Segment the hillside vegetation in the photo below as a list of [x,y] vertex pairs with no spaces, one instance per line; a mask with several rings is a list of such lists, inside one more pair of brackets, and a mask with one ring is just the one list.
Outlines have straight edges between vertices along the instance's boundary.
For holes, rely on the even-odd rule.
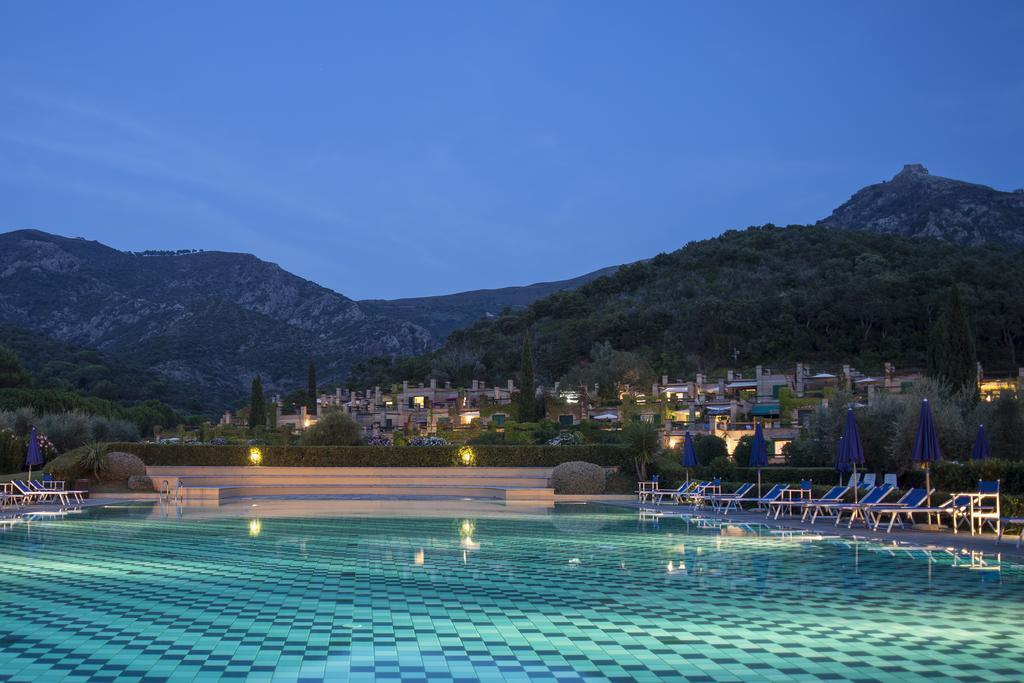
[[798,362],[848,363],[865,370],[878,370],[886,360],[901,366],[925,366],[928,330],[952,284],[958,283],[977,339],[978,359],[990,370],[1015,370],[1024,350],[1024,281],[1017,252],[992,246],[964,247],[933,240],[801,226],[782,228],[769,225],[724,234],[627,267],[572,291],[553,294],[526,307],[453,333],[444,347],[429,355],[395,361],[376,359],[356,365],[351,383],[354,387],[417,378],[409,372],[466,382],[471,377],[500,381],[517,373],[523,334],[531,334],[536,375],[545,382],[581,375],[596,355],[629,354],[640,374],[684,375],[728,366],[779,365]]

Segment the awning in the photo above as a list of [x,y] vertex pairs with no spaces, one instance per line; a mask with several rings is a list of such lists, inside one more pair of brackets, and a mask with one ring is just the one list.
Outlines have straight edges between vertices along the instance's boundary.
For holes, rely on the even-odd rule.
[[775,416],[779,415],[780,407],[778,404],[760,404],[752,406],[751,415],[756,416]]
[[599,413],[601,414],[592,415],[591,419],[595,420],[608,421],[614,421],[618,419],[618,415],[613,413]]
[[731,406],[708,406],[704,409],[706,413],[715,414],[720,414],[729,413],[731,410]]

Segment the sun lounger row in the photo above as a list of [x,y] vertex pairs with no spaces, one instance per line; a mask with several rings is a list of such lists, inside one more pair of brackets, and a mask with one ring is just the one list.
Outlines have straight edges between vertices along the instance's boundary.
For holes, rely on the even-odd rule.
[[965,524],[969,525],[972,534],[982,532],[986,524],[999,534],[1000,529],[999,481],[980,481],[976,492],[954,494],[947,500],[937,505],[928,504],[935,489],[912,488],[896,501],[890,500],[897,487],[891,482],[858,490],[851,501],[851,485],[834,486],[819,498],[813,498],[810,479],[802,481],[799,486],[791,488],[788,484],[775,484],[761,496],[752,495],[754,484],[744,483],[731,493],[722,493],[720,479],[708,481],[691,481],[675,489],[652,489],[650,500],[655,503],[688,504],[695,508],[710,506],[723,515],[739,509],[756,509],[777,520],[783,515],[800,516],[802,521],[816,522],[820,519],[833,519],[836,526],[844,522],[850,527],[857,521],[877,531],[884,526],[886,531],[924,521],[928,523],[948,521],[955,534]]
[[73,490],[67,489],[64,482],[51,480],[42,482],[35,480],[14,480],[4,484],[4,488],[0,495],[0,504],[17,506],[30,505],[36,503],[59,503],[66,506],[72,502],[81,503],[87,491]]

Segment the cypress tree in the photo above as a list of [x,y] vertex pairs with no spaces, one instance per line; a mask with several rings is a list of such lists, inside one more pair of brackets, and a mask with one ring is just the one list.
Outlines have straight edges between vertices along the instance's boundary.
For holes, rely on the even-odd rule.
[[23,368],[18,357],[14,352],[3,346],[0,346],[0,388],[16,388],[29,386],[30,382],[30,378]]
[[317,405],[317,387],[316,368],[314,362],[310,361],[308,368],[308,388],[307,388],[309,404],[309,408],[312,413],[316,415]]
[[927,374],[948,387],[955,392],[963,390],[970,392],[977,392],[977,363],[975,343],[966,312],[961,299],[958,286],[953,286],[944,310],[931,328],[929,341]]
[[518,421],[522,423],[536,421],[536,392],[533,368],[532,354],[528,334],[524,335],[521,366],[520,389],[518,400]]
[[266,411],[262,386],[261,376],[258,374],[252,379],[249,418],[249,428],[254,429],[265,426],[266,422]]

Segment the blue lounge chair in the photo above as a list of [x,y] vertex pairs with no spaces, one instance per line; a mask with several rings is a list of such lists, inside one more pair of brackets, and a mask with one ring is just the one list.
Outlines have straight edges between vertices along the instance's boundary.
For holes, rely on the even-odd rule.
[[973,503],[968,512],[972,536],[975,532],[975,526],[978,533],[982,533],[987,523],[998,535],[1001,522],[1000,489],[1000,480],[987,481],[979,480],[977,494],[964,494],[972,497]]
[[788,488],[788,484],[779,483],[775,485],[767,492],[762,496],[758,498],[746,499],[739,504],[741,508],[743,503],[754,503],[756,509],[766,509],[767,505],[773,501],[780,499],[783,494]]
[[649,492],[651,503],[660,504],[665,497],[676,497],[694,489],[702,484],[700,481],[694,480],[681,485],[676,489],[656,489]]
[[821,503],[814,505],[811,518],[811,524],[815,523],[818,518],[835,518],[837,527],[841,520],[844,512],[849,512],[851,516],[849,527],[858,515],[863,516],[864,506],[878,505],[895,489],[890,485],[883,484],[882,486],[876,487],[866,493],[858,503]]
[[923,488],[914,488],[909,491],[898,501],[894,504],[885,504],[867,507],[864,512],[867,525],[877,531],[880,527],[885,517],[888,516],[889,522],[886,531],[891,532],[893,525],[898,521],[903,526],[902,518],[906,518],[908,522],[913,523],[913,514],[935,510],[936,508],[922,507],[928,498],[930,491]]
[[37,502],[47,502],[53,498],[55,492],[51,491],[42,491],[38,490],[21,480],[12,480],[12,484],[15,490],[15,495],[19,496],[23,504],[29,504]]
[[688,492],[674,498],[677,504],[688,502],[695,508],[702,506],[708,501],[710,497],[721,493],[721,478],[716,478]]
[[808,513],[817,506],[832,503],[839,503],[850,489],[849,486],[838,485],[831,488],[820,498],[816,499],[807,499],[788,501],[777,501],[770,503],[770,507],[774,508],[774,518],[777,519],[781,513],[783,509],[788,508],[790,514],[794,514],[794,509],[801,509],[801,521],[805,520]]
[[62,504],[68,505],[71,497],[80,503],[84,501],[82,497],[87,491],[71,490],[66,489],[63,481],[56,481],[50,478],[48,487],[46,481],[42,482],[31,480],[27,483],[35,490],[44,493],[51,494],[61,500]]
[[738,506],[747,494],[754,488],[754,484],[750,483],[744,483],[732,493],[726,494],[720,494],[709,496],[709,501],[717,512],[727,515],[734,506]]

